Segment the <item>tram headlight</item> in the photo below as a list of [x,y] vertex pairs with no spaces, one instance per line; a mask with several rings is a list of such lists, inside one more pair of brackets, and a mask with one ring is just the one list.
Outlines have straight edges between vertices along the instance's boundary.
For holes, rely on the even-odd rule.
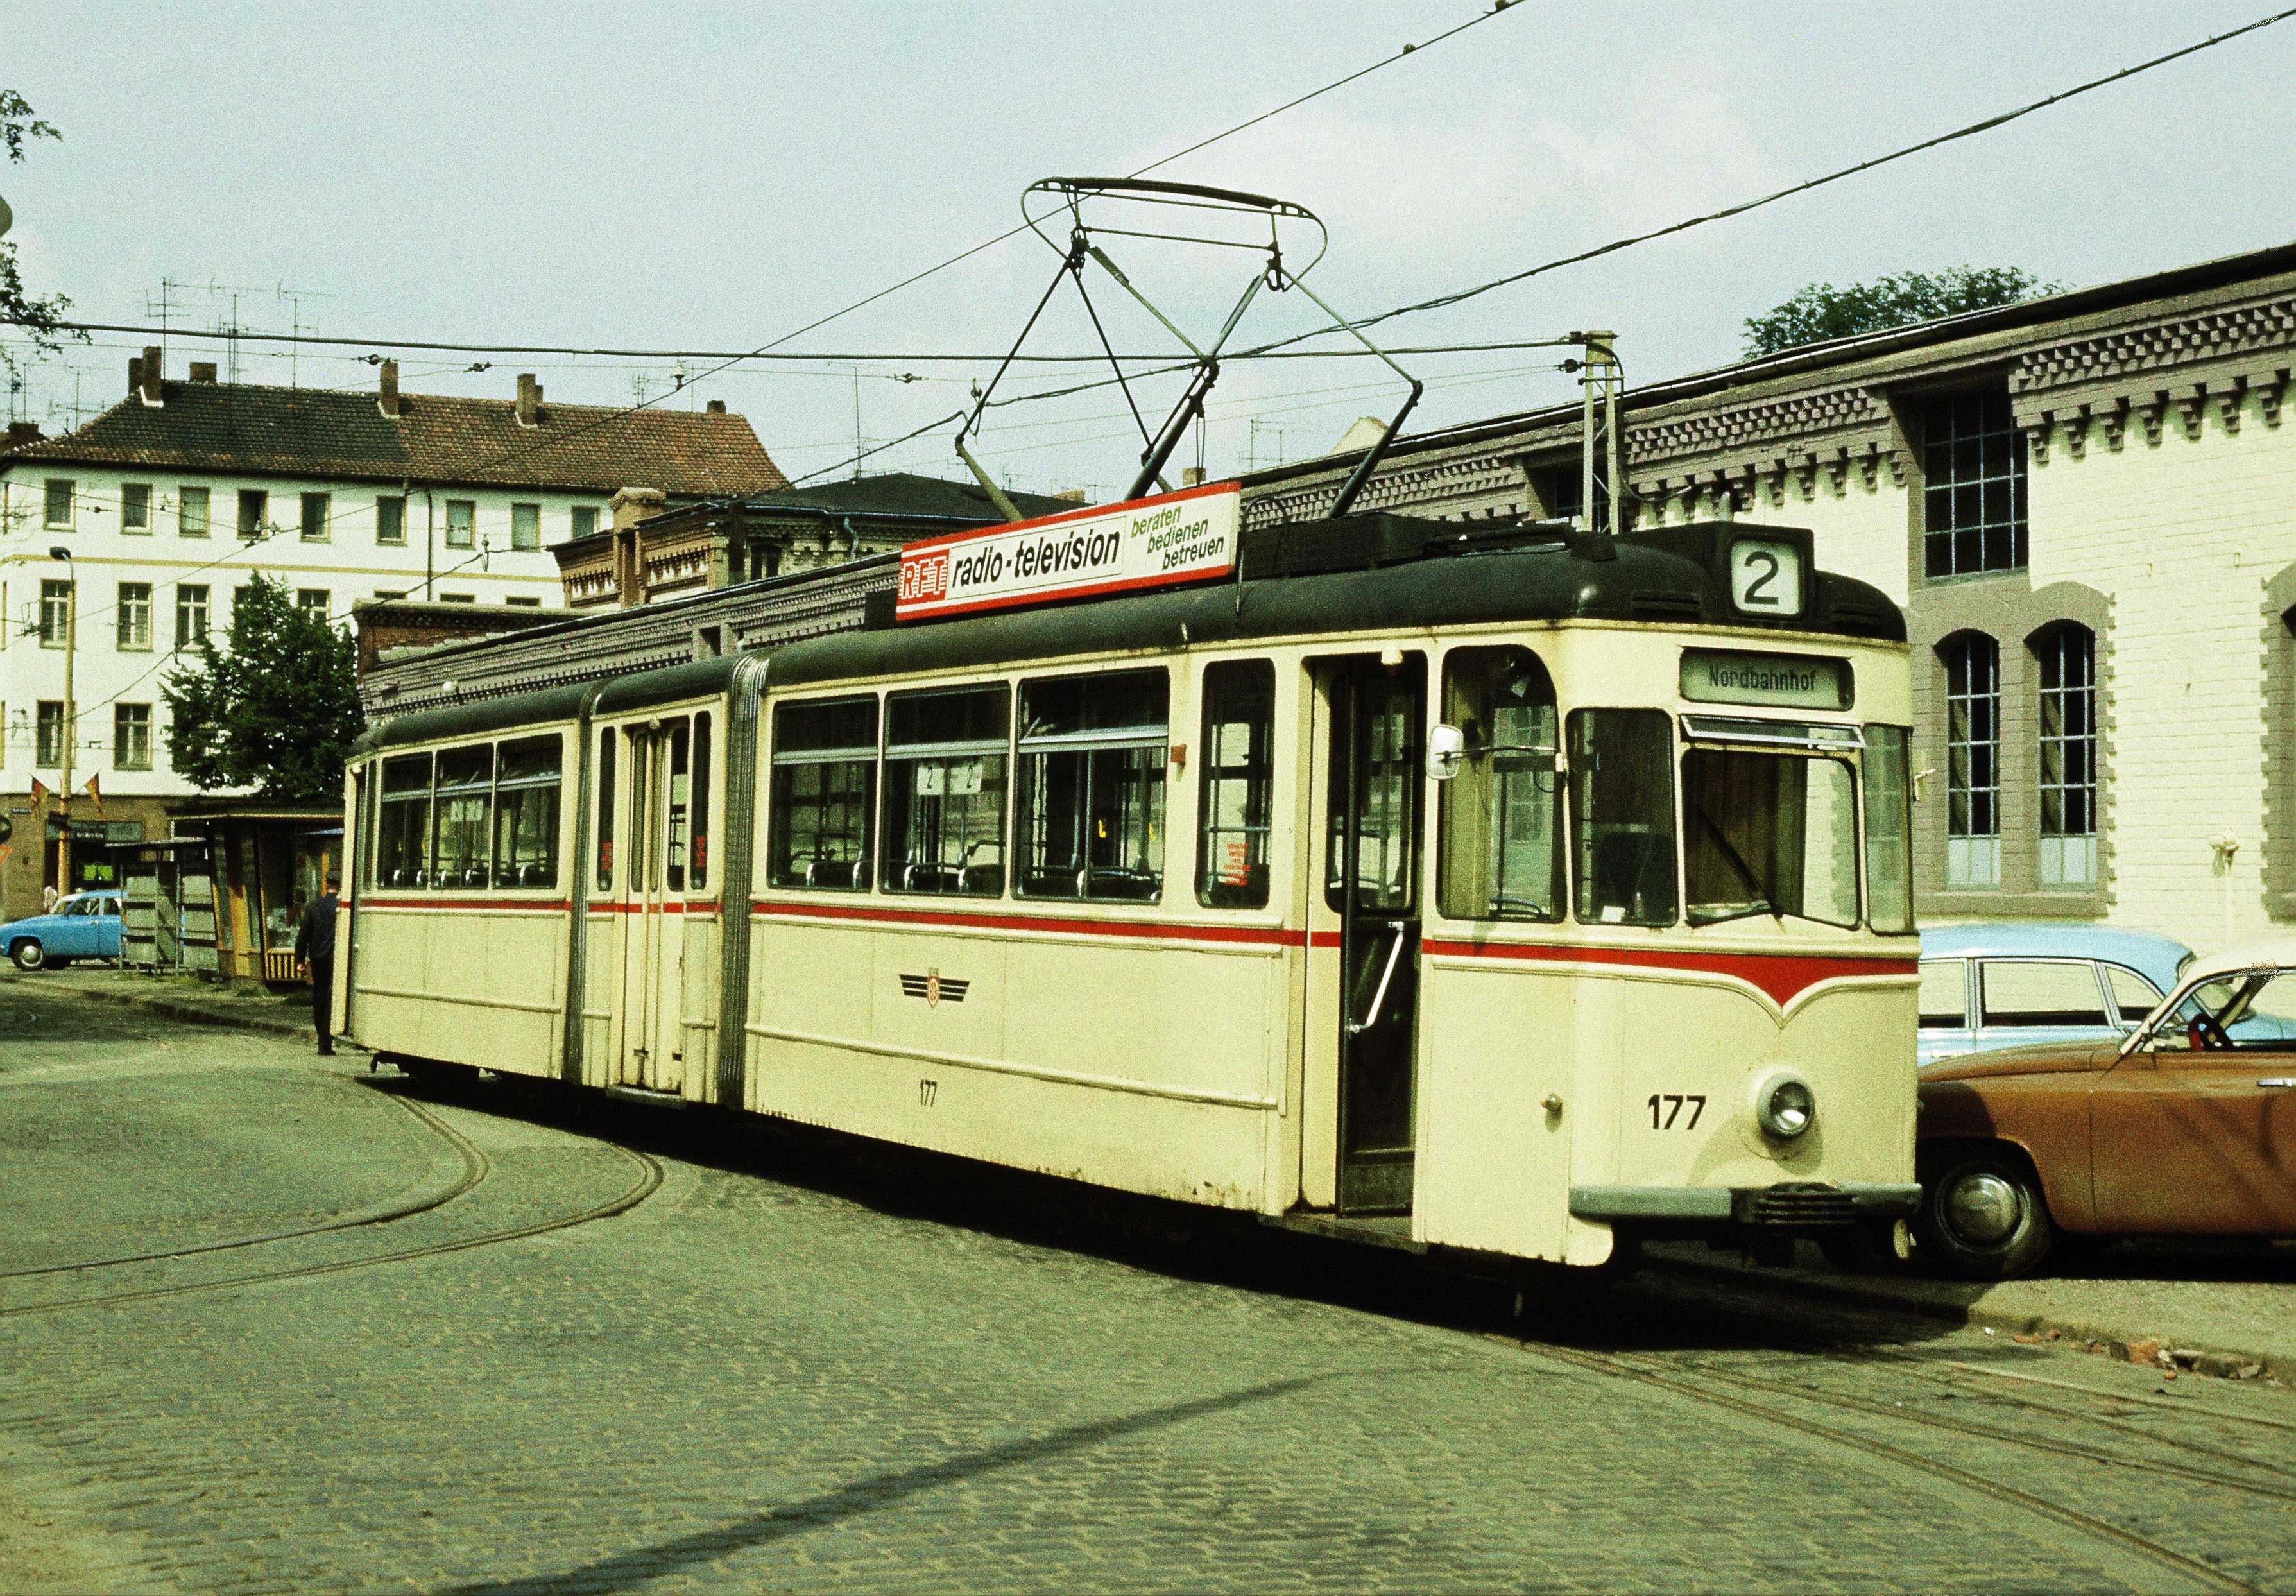
[[1760,1128],[1768,1137],[1789,1142],[1805,1134],[1815,1123],[1816,1110],[1814,1089],[1807,1080],[1796,1072],[1782,1071],[1767,1077],[1758,1088],[1754,1101],[1755,1117]]

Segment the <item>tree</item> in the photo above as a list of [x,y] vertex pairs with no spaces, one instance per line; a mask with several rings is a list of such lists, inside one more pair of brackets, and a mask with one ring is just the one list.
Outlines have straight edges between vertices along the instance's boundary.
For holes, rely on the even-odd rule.
[[1757,358],[1808,344],[1860,334],[1966,312],[2000,307],[2062,290],[2064,284],[2042,281],[2018,267],[1974,268],[1959,266],[1939,273],[1906,272],[1841,288],[1829,282],[1812,283],[1767,314],[1746,319],[1745,356]]
[[[22,329],[35,349],[46,356],[59,351],[62,337],[69,335],[86,342],[86,331],[66,327],[62,318],[72,302],[61,293],[37,299],[29,296],[21,282],[14,243],[0,238],[0,322]],[[39,139],[62,140],[59,129],[33,115],[33,107],[13,90],[0,89],[0,140],[12,164],[23,164],[28,146]],[[18,365],[7,345],[0,341],[0,370],[14,387]]]
[[203,790],[250,786],[265,799],[290,802],[322,801],[340,796],[347,752],[365,726],[355,687],[356,645],[322,616],[298,608],[283,584],[258,574],[235,597],[227,647],[219,652],[210,637],[201,639],[198,663],[165,677],[161,690],[172,714],[168,743],[175,768]]

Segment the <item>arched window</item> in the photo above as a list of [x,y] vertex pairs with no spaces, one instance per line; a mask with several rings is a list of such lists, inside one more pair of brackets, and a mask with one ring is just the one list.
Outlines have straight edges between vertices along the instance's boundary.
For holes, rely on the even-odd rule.
[[2087,627],[2067,622],[2042,632],[2031,644],[2037,663],[2039,825],[2038,877],[2043,887],[2092,885],[2097,876],[2097,737],[2095,636]]
[[2000,752],[2001,683],[1998,646],[1991,637],[1972,632],[1948,639],[1938,648],[1947,686],[1948,886],[1956,888],[1997,886],[2000,879]]

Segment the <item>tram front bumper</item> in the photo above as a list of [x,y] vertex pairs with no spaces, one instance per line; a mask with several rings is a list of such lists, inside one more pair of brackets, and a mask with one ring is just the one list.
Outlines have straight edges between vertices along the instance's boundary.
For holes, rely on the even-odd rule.
[[1922,1190],[1917,1183],[1784,1183],[1753,1188],[1576,1185],[1570,1189],[1570,1211],[1577,1218],[1608,1222],[1632,1221],[1732,1223],[1773,1229],[1819,1229],[1855,1224],[1866,1219],[1909,1216],[1918,1208]]

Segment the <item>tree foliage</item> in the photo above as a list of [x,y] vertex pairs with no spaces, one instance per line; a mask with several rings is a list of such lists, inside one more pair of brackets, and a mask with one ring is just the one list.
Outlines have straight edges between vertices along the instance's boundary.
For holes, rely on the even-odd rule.
[[258,574],[236,596],[226,648],[218,651],[210,637],[201,639],[195,665],[169,674],[161,688],[172,716],[168,742],[175,768],[202,790],[250,786],[265,799],[297,802],[322,801],[340,794],[346,753],[365,725],[356,693],[356,645],[323,618],[296,607],[284,584]]
[[[56,354],[65,335],[86,341],[86,332],[65,327],[63,318],[72,301],[62,293],[35,299],[29,295],[21,281],[14,242],[0,238],[0,323],[13,323],[42,355]],[[0,87],[0,143],[12,164],[25,162],[28,146],[42,139],[61,141],[61,131],[33,114],[33,108],[18,92]],[[13,383],[18,363],[5,342],[0,342],[0,369]]]
[[2062,290],[2063,284],[2044,282],[2019,267],[1958,267],[1932,274],[1913,271],[1880,277],[1869,282],[1841,286],[1827,282],[1812,283],[1767,314],[1746,319],[1745,356],[1756,358],[1808,344],[1866,333],[1975,310],[1993,308]]

